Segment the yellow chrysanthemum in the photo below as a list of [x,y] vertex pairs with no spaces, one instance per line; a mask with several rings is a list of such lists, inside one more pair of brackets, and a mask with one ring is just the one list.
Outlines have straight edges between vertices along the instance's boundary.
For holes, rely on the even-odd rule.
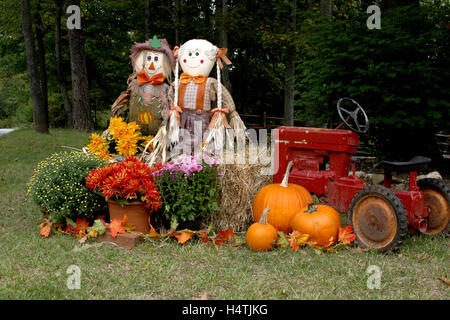
[[91,135],[90,142],[87,147],[94,154],[98,156],[103,159],[111,159],[111,155],[109,154],[108,147],[108,143],[106,139],[95,133]]
[[[142,139],[141,145],[144,149],[150,141],[155,137],[151,135],[149,136],[143,136]],[[147,149],[148,152],[152,152],[153,150],[153,145],[154,144],[150,145]]]
[[116,116],[110,119],[110,123],[108,129],[109,133],[110,133],[114,140],[118,140],[122,138],[128,131],[128,128],[127,123],[120,117]]
[[130,156],[134,156],[137,152],[137,140],[132,138],[123,138],[119,140],[117,144],[116,149],[120,155],[127,157]]
[[127,125],[129,132],[133,131],[135,132],[140,131],[140,126],[134,121],[127,124]]
[[110,160],[112,159],[112,155],[110,154],[108,149],[103,149],[105,150],[102,150],[95,154],[97,155],[102,159],[106,160]]
[[94,151],[98,150],[100,148],[104,145],[106,144],[106,139],[95,133],[93,133],[90,138],[90,142],[88,146],[89,150]]
[[123,118],[116,116],[111,118],[108,130],[110,134],[116,143],[116,149],[118,153],[123,156],[131,156],[135,155],[138,151],[138,142],[143,139],[140,132],[140,126],[135,122],[126,123]]
[[127,156],[131,156],[135,155],[138,151],[138,143],[142,138],[140,133],[138,132],[134,132],[134,130],[128,130],[128,132],[124,134],[121,138],[122,139],[117,140],[117,144],[116,149],[120,155]]

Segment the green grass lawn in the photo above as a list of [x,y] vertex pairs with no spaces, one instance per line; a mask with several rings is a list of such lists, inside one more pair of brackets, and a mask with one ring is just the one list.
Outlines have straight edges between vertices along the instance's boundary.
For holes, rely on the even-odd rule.
[[[209,299],[450,299],[450,288],[438,279],[450,275],[449,239],[444,237],[409,236],[396,254],[385,255],[374,252],[363,252],[355,247],[341,249],[336,253],[317,254],[309,247],[296,252],[279,248],[267,253],[255,253],[246,247],[219,246],[219,250],[195,240],[180,246],[173,239],[148,241],[130,250],[104,244],[80,249],[77,239],[67,235],[53,234],[48,238],[40,238],[38,226],[42,219],[42,214],[37,206],[28,200],[26,195],[27,183],[37,163],[53,153],[64,149],[60,146],[82,147],[90,135],[69,130],[53,129],[50,135],[40,135],[29,129],[21,129],[0,138],[0,299],[191,299],[200,297],[206,294]],[[81,289],[69,290],[65,284],[69,276],[66,271],[71,264],[81,268]],[[380,289],[368,289],[367,281],[370,276],[366,271],[370,265],[377,265],[382,273]]]

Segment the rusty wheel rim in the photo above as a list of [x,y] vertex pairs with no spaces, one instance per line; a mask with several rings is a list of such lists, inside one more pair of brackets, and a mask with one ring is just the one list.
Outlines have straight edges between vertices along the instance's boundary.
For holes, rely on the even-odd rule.
[[439,192],[431,189],[427,189],[423,191],[424,195],[424,201],[425,207],[430,208],[430,213],[428,219],[428,227],[424,234],[433,235],[437,234],[441,232],[446,228],[449,223],[450,216],[450,212],[449,205],[445,197]]
[[366,246],[370,248],[375,248],[379,249],[388,246],[394,239],[397,232],[398,226],[397,218],[395,210],[387,200],[381,197],[374,195],[370,195],[365,197],[364,197],[358,202],[353,211],[353,226],[360,241]]

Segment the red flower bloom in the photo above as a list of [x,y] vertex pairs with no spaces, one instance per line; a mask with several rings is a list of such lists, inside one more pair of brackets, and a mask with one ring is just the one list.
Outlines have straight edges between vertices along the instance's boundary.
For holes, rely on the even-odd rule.
[[152,169],[136,158],[132,157],[127,157],[124,161],[110,164],[103,168],[91,170],[86,180],[86,187],[91,190],[101,192],[106,199],[124,200],[140,200],[144,201],[147,207],[154,211],[158,210],[161,204],[160,195],[153,180]]

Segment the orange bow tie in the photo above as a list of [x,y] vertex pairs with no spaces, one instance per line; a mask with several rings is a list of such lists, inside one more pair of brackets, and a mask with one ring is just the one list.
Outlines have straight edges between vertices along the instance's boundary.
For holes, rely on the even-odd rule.
[[164,82],[164,75],[161,73],[159,73],[155,75],[150,78],[147,73],[144,69],[142,69],[137,76],[137,82],[139,86],[149,83],[152,85],[158,85]]
[[202,83],[208,78],[202,75],[191,76],[190,74],[186,73],[182,73],[180,76],[180,82],[183,84],[187,84],[193,80],[195,82],[193,83],[200,84]]

